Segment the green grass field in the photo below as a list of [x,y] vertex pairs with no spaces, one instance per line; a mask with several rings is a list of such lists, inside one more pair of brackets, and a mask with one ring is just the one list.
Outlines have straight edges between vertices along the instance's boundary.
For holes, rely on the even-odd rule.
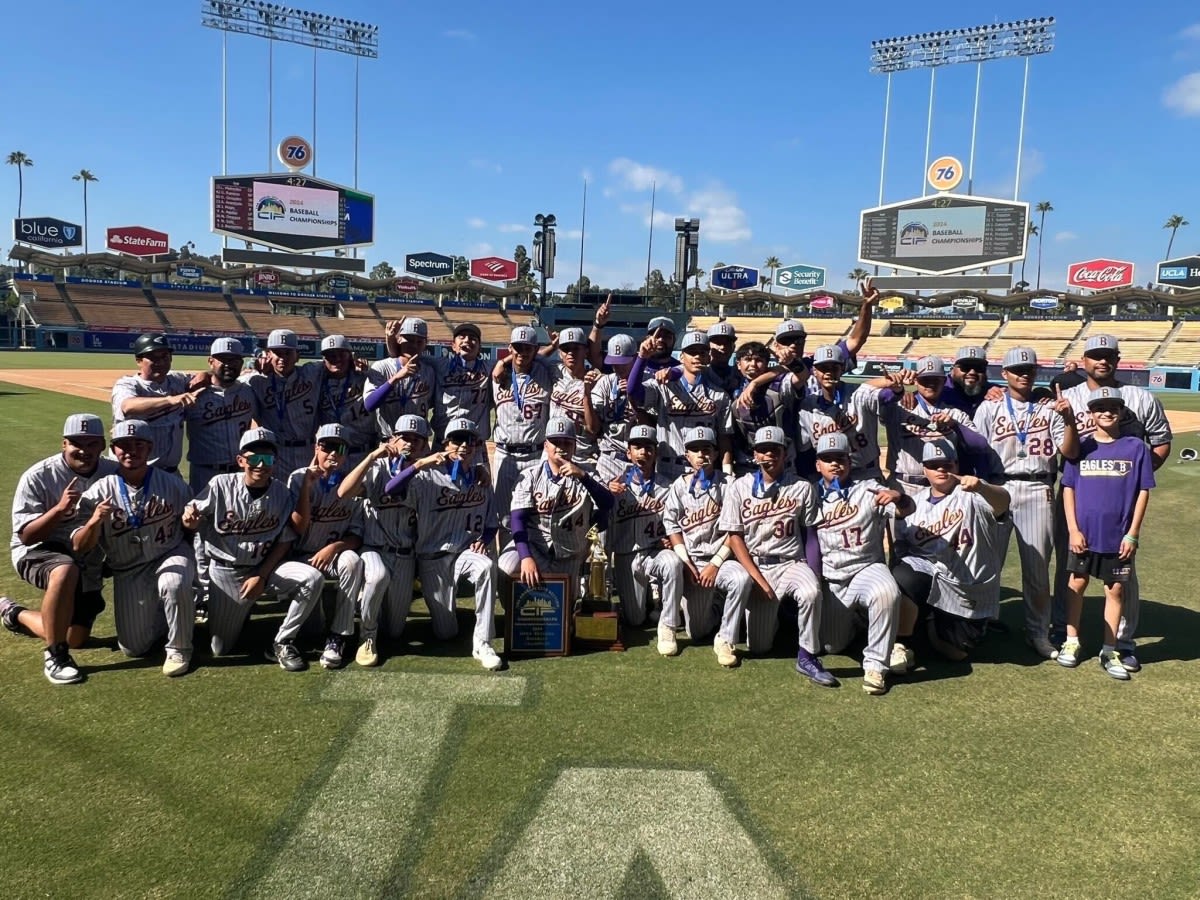
[[[1144,599],[1139,652],[1146,667],[1128,684],[1112,682],[1092,659],[1074,671],[1038,661],[1021,641],[1016,556],[1010,557],[1003,617],[1013,634],[993,636],[969,665],[944,664],[930,659],[880,699],[862,693],[856,661],[834,656],[826,664],[844,679],[840,690],[815,689],[793,672],[794,632],[782,631],[775,656],[722,671],[708,646],[687,647],[677,659],[659,659],[649,630],[634,634],[630,651],[520,663],[490,677],[469,657],[468,639],[436,645],[421,614],[381,669],[287,674],[261,657],[279,611],[267,608],[250,623],[243,654],[219,662],[199,653],[196,670],[182,679],[164,679],[157,660],[127,660],[115,650],[111,612],[101,615],[93,644],[75,655],[90,677],[81,687],[51,687],[40,674],[40,645],[0,631],[0,727],[7,752],[0,773],[0,877],[5,897],[466,896],[1024,897],[1033,895],[1195,897],[1200,826],[1200,613],[1189,558],[1200,517],[1196,502],[1200,464],[1171,460],[1160,472],[1138,558]],[[0,484],[12,486],[27,465],[57,450],[62,419],[73,410],[108,415],[104,405],[0,383]],[[1098,649],[1100,610],[1094,599],[1085,610],[1084,649]],[[0,570],[4,592],[32,600],[6,559]],[[67,356],[93,367],[130,368],[124,356]],[[35,358],[45,368],[48,358],[3,353],[0,368]],[[1167,405],[1197,410],[1197,398],[1170,397]],[[1200,436],[1189,434],[1174,445],[1200,448]]]

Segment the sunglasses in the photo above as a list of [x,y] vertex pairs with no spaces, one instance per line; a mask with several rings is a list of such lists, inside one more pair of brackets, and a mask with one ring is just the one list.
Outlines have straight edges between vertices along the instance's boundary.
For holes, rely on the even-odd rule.
[[775,342],[780,345],[785,346],[794,346],[804,343],[804,337],[783,337],[781,338],[776,338]]
[[1093,352],[1085,354],[1085,358],[1095,361],[1107,361],[1114,364],[1119,358],[1119,354],[1111,351],[1104,351],[1102,352]]
[[273,466],[275,459],[275,455],[271,453],[256,453],[245,456],[248,467],[255,468],[261,466],[269,467]]
[[832,464],[837,463],[844,464],[848,464],[849,460],[848,456],[844,454],[836,454],[832,455],[822,455],[817,457],[818,460],[827,464]]
[[464,436],[448,435],[446,438],[447,443],[451,443],[459,445],[470,446],[475,446],[480,443],[480,439],[474,436],[468,435]]
[[1116,404],[1108,404],[1090,406],[1089,408],[1093,415],[1104,414],[1116,416],[1120,416],[1124,407]]
[[1018,366],[1008,368],[1006,371],[1017,377],[1031,377],[1035,375],[1037,370],[1035,366]]
[[986,364],[981,362],[961,362],[956,363],[956,367],[965,372],[977,372],[981,373],[986,372],[987,368]]
[[319,441],[317,446],[322,451],[328,453],[333,453],[342,455],[346,455],[348,448],[347,444],[340,442]]

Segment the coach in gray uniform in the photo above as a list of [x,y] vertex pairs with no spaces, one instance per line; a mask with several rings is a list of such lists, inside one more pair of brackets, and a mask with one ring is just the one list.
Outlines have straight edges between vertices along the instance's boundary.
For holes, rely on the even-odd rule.
[[278,443],[278,471],[289,473],[295,469],[307,466],[311,459],[313,435],[316,429],[318,394],[324,371],[323,363],[317,361],[299,365],[298,339],[295,333],[285,328],[271,331],[267,340],[267,353],[262,363],[262,370],[245,374],[241,378],[253,388],[258,400],[259,425],[273,432]]
[[85,520],[72,534],[74,550],[83,554],[99,546],[113,575],[114,616],[119,649],[129,657],[146,657],[163,638],[167,644],[163,674],[174,677],[186,673],[191,663],[194,620],[193,587],[195,572],[189,537],[181,525],[182,511],[193,495],[180,476],[148,466],[152,447],[152,429],[144,421],[129,419],[112,426],[112,447],[119,469],[92,485],[80,499],[80,516]]

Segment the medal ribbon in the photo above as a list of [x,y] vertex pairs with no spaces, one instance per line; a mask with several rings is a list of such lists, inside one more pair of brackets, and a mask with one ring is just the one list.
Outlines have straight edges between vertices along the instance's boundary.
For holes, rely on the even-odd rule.
[[153,470],[148,468],[142,487],[141,497],[136,506],[131,502],[128,486],[123,477],[118,476],[118,480],[123,508],[126,512],[127,521],[130,527],[136,529],[141,527],[143,523],[143,516],[149,496],[149,488]]
[[1013,422],[1020,448],[1021,455],[1024,456],[1028,433],[1028,428],[1033,416],[1034,404],[1032,400],[1027,401],[1027,406],[1025,418],[1025,428],[1020,427],[1012,401],[1011,394],[1005,393],[1005,399],[1008,413]]

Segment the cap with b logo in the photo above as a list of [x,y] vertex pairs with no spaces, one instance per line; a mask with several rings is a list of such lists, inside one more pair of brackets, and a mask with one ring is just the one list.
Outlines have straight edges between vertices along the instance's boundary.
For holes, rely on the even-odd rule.
[[126,419],[113,425],[111,432],[112,443],[119,443],[124,440],[131,440],[140,439],[153,442],[153,435],[150,424],[144,420],[134,419]]
[[819,457],[825,455],[849,455],[850,451],[849,440],[843,432],[832,432],[821,436],[818,440],[815,453]]
[[918,378],[925,376],[936,375],[944,375],[945,368],[944,362],[940,356],[934,355],[929,355],[919,359],[916,365],[915,374]]
[[957,454],[952,444],[944,440],[936,440],[925,443],[922,453],[922,462],[926,465],[937,462],[957,462]]
[[697,426],[688,430],[685,434],[685,447],[689,448],[703,444],[716,445],[716,436],[714,431],[711,427],[705,426]]
[[518,326],[512,329],[510,336],[510,344],[519,344],[538,345],[539,342],[536,329],[531,326]]
[[223,356],[232,356],[243,357],[245,354],[244,346],[237,338],[217,338],[212,344],[210,350],[210,357],[217,358]]
[[689,331],[683,337],[679,348],[681,352],[686,352],[690,349],[695,348],[707,349],[709,345],[709,339],[705,333],[698,331]]
[[736,331],[733,325],[725,320],[714,324],[708,328],[707,335],[710,341],[715,338],[722,339],[736,340]]
[[1124,406],[1125,402],[1120,388],[1116,387],[1106,386],[1094,389],[1089,394],[1087,403],[1089,408],[1096,404],[1106,402],[1115,402]]
[[343,335],[337,334],[329,335],[322,339],[320,349],[322,353],[338,350],[349,350],[350,348],[348,341]]
[[661,328],[665,329],[674,335],[677,331],[675,323],[670,317],[664,316],[659,316],[650,320],[647,326],[647,333],[652,333]]
[[467,434],[473,436],[478,436],[478,427],[472,419],[465,417],[459,417],[449,421],[446,427],[445,433],[447,437],[458,434]]
[[813,365],[816,366],[834,363],[844,365],[844,360],[840,348],[835,345],[825,345],[817,348],[813,356]]
[[561,439],[576,440],[576,435],[575,426],[568,418],[557,417],[549,420],[546,427],[546,439],[550,440]]
[[626,334],[616,334],[610,338],[607,347],[607,354],[604,361],[606,365],[622,365],[631,364],[635,361],[637,353],[637,347],[633,337]]
[[1002,368],[1007,369],[1024,366],[1037,366],[1037,355],[1035,350],[1029,347],[1013,347],[1006,352],[1003,358],[1002,364]]
[[956,354],[955,359],[956,364],[966,361],[981,361],[986,362],[986,352],[982,346],[974,345],[970,345],[959,348]]
[[428,334],[428,327],[427,323],[423,318],[417,317],[406,317],[402,323],[400,329],[401,336],[413,336],[427,338]]
[[575,327],[571,327],[562,330],[559,334],[558,341],[558,346],[561,347],[569,345],[587,345],[587,337],[582,328]]
[[334,440],[346,442],[348,439],[348,433],[343,425],[334,423],[324,425],[319,428],[316,434],[316,441],[319,442],[323,440]]
[[1114,335],[1108,334],[1097,334],[1087,338],[1084,351],[1085,355],[1094,351],[1113,352],[1119,352],[1119,344],[1118,340]]
[[286,349],[298,349],[298,343],[297,335],[293,331],[285,329],[277,329],[270,332],[267,341],[267,350]]
[[764,426],[756,431],[754,437],[754,447],[774,445],[782,447],[786,446],[786,440],[782,428],[775,426]]
[[99,417],[91,414],[72,414],[65,420],[62,437],[66,438],[87,437],[103,437],[104,433],[103,423]]
[[274,432],[269,429],[259,427],[250,429],[243,433],[239,443],[239,453],[254,445],[267,445],[274,449],[278,449],[278,440]]
[[630,428],[628,433],[627,440],[628,443],[649,443],[657,446],[658,442],[656,429],[648,425],[635,425]]
[[803,324],[797,320],[791,319],[787,319],[776,326],[774,337],[776,341],[796,338],[805,336],[806,332]]
[[413,414],[406,414],[399,417],[396,422],[393,433],[397,435],[404,434],[414,434],[428,438],[430,432],[428,423],[423,417]]

